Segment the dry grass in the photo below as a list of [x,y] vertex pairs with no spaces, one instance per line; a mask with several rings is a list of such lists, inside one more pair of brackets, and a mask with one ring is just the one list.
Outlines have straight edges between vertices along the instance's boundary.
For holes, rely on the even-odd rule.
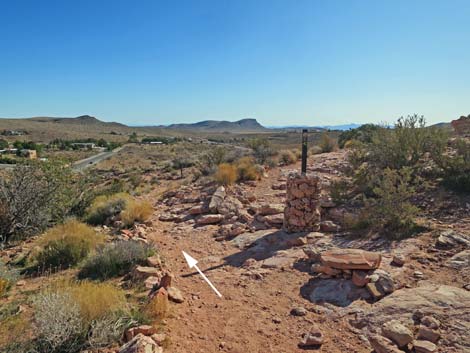
[[261,178],[261,171],[255,163],[253,158],[249,157],[244,157],[239,159],[236,164],[238,181],[248,181],[257,180]]
[[39,267],[45,268],[49,267],[56,268],[64,268],[75,265],[87,256],[98,245],[104,243],[104,238],[101,234],[96,233],[94,229],[87,225],[76,220],[70,220],[65,223],[54,227],[49,230],[40,237],[38,241],[39,251],[33,256]]
[[217,170],[214,176],[214,178],[219,185],[232,185],[237,179],[237,168],[234,166],[230,164],[226,163],[223,163],[219,165]]
[[165,318],[168,314],[169,310],[169,303],[168,296],[157,293],[148,303],[145,308],[146,314],[148,314],[152,319],[157,320],[161,320]]
[[298,158],[296,153],[294,151],[288,150],[281,150],[279,153],[279,160],[282,165],[289,165],[294,163],[297,162]]
[[153,213],[154,209],[151,203],[145,200],[131,200],[127,202],[125,209],[121,213],[121,219],[126,226],[130,226],[136,222],[144,222],[148,220]]

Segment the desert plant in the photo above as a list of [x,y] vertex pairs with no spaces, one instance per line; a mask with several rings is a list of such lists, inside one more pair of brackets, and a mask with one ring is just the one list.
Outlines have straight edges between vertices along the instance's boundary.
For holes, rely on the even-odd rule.
[[336,150],[337,149],[337,145],[336,140],[328,135],[328,133],[324,132],[321,137],[319,142],[319,146],[321,149],[322,153],[332,152]]
[[219,185],[232,185],[237,179],[237,168],[233,165],[227,163],[223,163],[218,166],[217,171],[214,176],[214,178]]
[[19,278],[19,271],[10,267],[6,265],[0,260],[0,297],[1,297],[6,294],[9,289],[11,288],[11,286],[15,284]]
[[150,246],[140,242],[130,241],[118,241],[120,242],[109,243],[98,249],[96,253],[89,257],[84,264],[79,274],[80,278],[106,279],[126,274],[136,264],[143,264],[147,257],[151,256],[155,252]]
[[131,322],[128,318],[124,318],[117,315],[110,314],[97,319],[92,321],[88,335],[87,340],[88,345],[93,349],[96,349],[108,346],[113,343],[119,341],[126,327],[128,327]]
[[309,150],[309,155],[314,155],[322,153],[322,148],[319,146],[312,146]]
[[262,173],[260,169],[254,162],[253,158],[249,157],[243,157],[237,161],[236,165],[237,173],[237,181],[248,181],[257,180],[261,177]]
[[377,177],[375,181],[376,185],[373,189],[374,197],[367,198],[365,201],[365,209],[363,215],[363,219],[367,220],[368,224],[373,228],[383,230],[386,235],[391,238],[402,238],[410,235],[417,229],[415,218],[419,210],[417,207],[411,204],[410,200],[415,194],[415,189],[412,183],[412,172],[410,168],[403,168],[399,171],[386,168],[381,175]]
[[341,132],[338,137],[338,146],[343,149],[349,141],[358,141],[364,143],[371,143],[374,135],[378,130],[382,128],[381,126],[372,124],[364,124],[357,128],[356,128]]
[[63,224],[55,226],[49,230],[39,239],[38,243],[40,250],[33,256],[37,263],[38,267],[43,268],[51,268],[58,269],[76,265],[88,255],[96,246],[104,241],[104,237],[98,234],[90,227],[83,223],[74,220],[70,220]]
[[144,200],[140,200],[131,199],[127,203],[123,211],[121,211],[120,217],[125,226],[130,226],[137,222],[143,222],[147,221],[154,211],[153,207],[149,201]]
[[80,308],[69,293],[63,292],[44,292],[37,295],[33,300],[34,318],[35,329],[38,337],[39,345],[45,347],[39,351],[50,352],[74,352],[80,349],[84,342],[85,330],[80,313]]
[[86,212],[86,219],[87,223],[94,225],[106,224],[111,218],[120,214],[122,210],[124,210],[131,199],[130,195],[123,193],[118,193],[111,195],[103,195],[96,198]]
[[340,180],[335,180],[331,181],[329,188],[331,199],[337,204],[341,204],[348,200],[351,190],[351,184],[348,180],[344,179],[338,179]]
[[50,161],[42,163],[32,162],[25,164],[19,164],[3,178],[0,178],[0,242],[7,242],[14,238],[25,237],[39,233],[45,229],[49,224],[62,221],[71,212],[81,193],[79,180],[80,176],[72,174],[71,169],[61,162]]
[[443,155],[439,161],[438,159],[438,165],[443,169],[443,182],[445,186],[457,191],[470,192],[470,143],[462,139],[458,139],[454,144],[454,149],[453,153]]
[[199,165],[199,169],[203,175],[207,176],[212,174],[216,172],[219,165],[227,162],[228,152],[225,147],[217,147],[212,149],[208,152],[202,156]]
[[256,138],[249,141],[248,142],[248,147],[250,147],[253,151],[253,155],[257,162],[261,164],[265,163],[269,157],[276,155],[276,152],[272,146],[272,144],[266,139],[258,138]]
[[294,163],[297,162],[298,158],[296,154],[293,151],[289,150],[281,150],[279,153],[279,160],[282,165],[286,166]]

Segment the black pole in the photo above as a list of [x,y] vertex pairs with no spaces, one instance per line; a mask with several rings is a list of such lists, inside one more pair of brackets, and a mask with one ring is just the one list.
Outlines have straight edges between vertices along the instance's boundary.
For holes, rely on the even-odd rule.
[[301,172],[302,174],[306,174],[307,168],[307,155],[308,135],[308,131],[307,129],[303,129],[302,132],[302,151]]

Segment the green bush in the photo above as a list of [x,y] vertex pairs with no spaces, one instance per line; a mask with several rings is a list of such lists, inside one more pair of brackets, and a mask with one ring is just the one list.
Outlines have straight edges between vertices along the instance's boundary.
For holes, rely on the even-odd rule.
[[130,241],[121,241],[119,242],[110,243],[98,249],[98,251],[87,259],[82,268],[79,274],[79,278],[85,278],[100,279],[102,280],[123,275],[129,272],[135,264],[143,264],[147,258],[153,254],[154,250],[149,246],[140,242]]
[[45,269],[49,268],[58,269],[66,268],[77,264],[82,260],[98,245],[104,242],[104,237],[98,234],[90,227],[75,220],[71,220],[63,224],[56,226],[47,231],[39,240],[40,249],[34,256],[38,267]]
[[438,163],[443,171],[443,184],[453,190],[470,193],[470,143],[462,139],[458,139],[454,145],[454,150],[452,154],[444,155]]
[[269,157],[272,157],[276,155],[276,151],[274,149],[272,145],[267,139],[261,138],[256,138],[248,141],[248,145],[253,151],[253,155],[257,163],[261,164],[265,164]]
[[382,230],[387,237],[395,239],[403,238],[412,235],[418,228],[415,222],[415,218],[419,210],[418,208],[411,204],[410,200],[415,194],[415,189],[412,184],[412,172],[410,168],[403,168],[399,171],[386,168],[383,173],[374,179],[375,185],[373,189],[374,196],[366,199],[362,220],[367,222],[369,226],[378,230]]
[[348,141],[356,141],[364,143],[371,143],[373,137],[378,130],[382,128],[378,125],[370,124],[364,124],[357,128],[341,132],[338,138],[338,146],[343,149]]
[[348,200],[351,192],[351,188],[352,186],[351,184],[348,180],[344,179],[338,179],[340,180],[335,180],[331,181],[329,188],[331,198],[335,204],[341,204]]
[[103,195],[96,198],[89,207],[86,212],[86,222],[92,225],[100,225],[105,224],[113,217],[118,215],[126,208],[127,204],[131,199],[130,195],[123,193],[117,193],[119,194],[107,195]]

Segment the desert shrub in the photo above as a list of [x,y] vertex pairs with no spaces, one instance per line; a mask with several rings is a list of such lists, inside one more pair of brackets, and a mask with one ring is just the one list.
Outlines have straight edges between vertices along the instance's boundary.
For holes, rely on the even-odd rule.
[[198,167],[202,175],[206,176],[214,174],[217,170],[219,165],[228,162],[228,150],[224,147],[217,147],[212,149],[201,157]]
[[314,155],[319,154],[323,152],[321,147],[319,146],[312,146],[309,150],[309,154],[312,155]]
[[248,181],[257,180],[262,176],[262,172],[258,166],[254,162],[253,158],[247,157],[243,157],[237,161],[236,165],[237,173],[237,181]]
[[460,139],[455,142],[454,150],[452,154],[443,155],[441,159],[438,161],[438,165],[443,169],[443,182],[445,186],[457,191],[470,192],[470,143],[462,139]]
[[0,242],[7,242],[15,238],[22,238],[37,234],[44,230],[49,224],[63,221],[70,214],[76,202],[80,199],[81,189],[81,176],[73,173],[64,163],[55,161],[47,162],[30,162],[26,164],[19,164],[11,171],[7,172],[5,177],[0,178]]
[[373,228],[383,230],[386,235],[391,238],[402,238],[411,235],[417,228],[415,221],[414,221],[419,209],[411,204],[410,200],[415,194],[415,189],[412,183],[412,172],[410,168],[403,168],[399,171],[386,168],[380,176],[375,179],[374,196],[365,200],[365,207],[362,218]]
[[332,152],[336,150],[337,148],[337,143],[335,139],[331,137],[325,132],[324,132],[321,137],[319,142],[319,146],[321,149],[322,153]]
[[183,178],[183,170],[190,167],[194,165],[195,163],[191,158],[183,156],[178,156],[172,160],[172,165],[173,169],[181,171],[180,172],[180,177]]
[[120,242],[109,243],[98,249],[96,253],[89,257],[84,264],[79,274],[81,278],[101,279],[101,280],[123,275],[130,271],[135,264],[143,264],[147,257],[151,256],[155,252],[150,246],[140,242],[130,241],[118,241]]
[[233,165],[227,163],[223,163],[218,166],[217,171],[214,176],[214,178],[219,185],[232,185],[237,179],[237,168]]
[[372,137],[372,142],[365,145],[367,149],[367,162],[370,167],[381,170],[388,168],[398,170],[404,167],[408,167],[412,168],[415,175],[421,172],[423,167],[427,165],[430,160],[438,160],[443,153],[447,144],[447,135],[445,130],[434,127],[426,127],[426,122],[423,116],[414,115],[398,119],[393,129],[387,128],[378,129]]
[[378,125],[370,124],[364,124],[357,128],[341,132],[338,137],[338,146],[344,149],[349,141],[358,141],[364,143],[371,143],[374,135],[378,130],[382,128]]
[[137,222],[143,222],[147,221],[154,211],[153,207],[149,201],[143,200],[138,200],[131,199],[127,203],[123,211],[121,211],[121,220],[125,226],[130,226]]
[[340,180],[335,180],[331,181],[329,188],[331,198],[332,198],[333,202],[337,204],[341,204],[348,200],[350,196],[351,190],[351,184],[348,180],[344,179],[338,179]]
[[279,153],[279,160],[282,165],[289,165],[294,163],[297,162],[298,158],[296,154],[292,151],[288,150],[281,150]]
[[277,167],[279,164],[279,158],[278,160],[277,156],[273,156],[268,158],[265,163],[265,166],[272,169],[273,168]]
[[103,242],[104,238],[93,230],[94,229],[83,223],[74,220],[70,220],[63,224],[55,226],[49,230],[40,238],[39,242],[40,250],[36,253],[34,257],[39,268],[64,268],[78,264],[82,260],[99,244]]
[[74,352],[80,349],[83,344],[85,334],[85,330],[82,319],[80,315],[80,307],[73,299],[70,293],[62,292],[44,292],[36,296],[33,301],[34,317],[34,323],[40,349],[41,352]]
[[61,282],[39,293],[33,300],[34,320],[37,336],[37,352],[77,352],[88,347],[98,347],[111,343],[119,339],[118,330],[121,335],[123,331],[132,321],[126,302],[124,292],[120,289],[114,287],[110,284],[100,284],[84,281],[86,282]]
[[250,147],[253,151],[253,155],[256,160],[257,163],[261,164],[265,164],[268,158],[276,155],[276,151],[274,149],[272,145],[267,139],[260,138],[256,138],[249,141],[248,142],[248,147]]
[[19,271],[10,267],[6,265],[0,260],[0,297],[1,297],[6,294],[9,289],[16,283],[19,277]]
[[94,225],[106,224],[111,218],[120,214],[126,207],[131,198],[129,194],[123,193],[119,193],[112,195],[103,195],[96,198],[86,212],[86,219],[87,223]]

